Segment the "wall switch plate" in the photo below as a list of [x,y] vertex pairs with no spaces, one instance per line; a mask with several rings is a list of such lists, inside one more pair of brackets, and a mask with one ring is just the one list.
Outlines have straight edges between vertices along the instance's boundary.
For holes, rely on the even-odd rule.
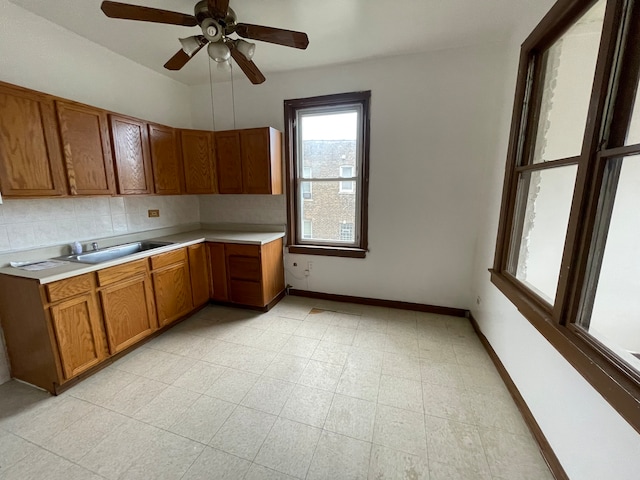
[[156,210],[148,210],[148,217],[159,217],[160,215],[159,210],[155,209]]

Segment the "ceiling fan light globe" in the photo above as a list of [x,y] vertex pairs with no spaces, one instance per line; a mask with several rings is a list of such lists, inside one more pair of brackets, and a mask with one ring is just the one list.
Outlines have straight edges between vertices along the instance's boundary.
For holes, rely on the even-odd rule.
[[209,55],[212,59],[218,63],[220,63],[228,61],[231,55],[228,47],[222,42],[213,42],[208,44],[207,50]]
[[244,55],[247,59],[251,60],[255,52],[256,44],[240,39],[235,41],[235,45],[238,51]]
[[207,18],[202,22],[201,26],[203,34],[208,41],[212,42],[216,42],[222,38],[223,31],[220,25],[213,19]]
[[185,38],[180,38],[179,40],[182,46],[182,50],[190,57],[196,53],[200,47],[200,42],[197,36],[193,36]]

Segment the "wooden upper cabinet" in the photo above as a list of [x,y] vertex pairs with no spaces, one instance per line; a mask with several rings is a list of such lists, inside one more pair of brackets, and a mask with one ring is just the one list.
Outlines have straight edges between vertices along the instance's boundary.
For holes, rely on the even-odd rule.
[[55,111],[53,100],[45,96],[23,89],[0,84],[0,192],[7,197],[36,196],[57,196],[66,194],[66,185],[61,152],[56,125]]
[[147,126],[146,122],[122,116],[110,114],[109,119],[111,130],[112,147],[116,170],[116,176],[119,194],[150,194],[154,192],[152,170]]
[[153,168],[153,172],[155,191],[158,194],[176,195],[182,193],[183,189],[183,176],[178,138],[174,128],[153,124],[148,124],[148,131],[151,157]]
[[241,156],[240,135],[238,130],[218,132],[215,133],[216,155],[218,179],[218,192],[222,194],[238,194],[243,193],[243,177]]
[[282,194],[282,133],[272,128],[259,128],[255,129],[240,130],[240,139],[242,159],[243,187],[243,192],[249,194]]
[[70,191],[71,195],[111,195],[116,193],[114,172],[111,154],[107,116],[105,111],[76,103],[63,101],[56,101],[57,111]]
[[215,164],[215,155],[213,147],[213,133],[208,131],[188,130],[181,130],[181,144],[185,181],[185,192],[189,194],[198,194],[217,193],[217,178]]

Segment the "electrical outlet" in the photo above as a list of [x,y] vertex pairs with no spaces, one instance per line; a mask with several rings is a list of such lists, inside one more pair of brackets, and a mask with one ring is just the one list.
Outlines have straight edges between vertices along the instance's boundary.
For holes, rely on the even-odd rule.
[[307,264],[307,270],[310,271],[313,269],[313,262],[309,261]]
[[153,210],[149,209],[151,210],[148,210],[148,217],[152,218],[153,217],[159,217],[160,215],[160,213],[158,209]]

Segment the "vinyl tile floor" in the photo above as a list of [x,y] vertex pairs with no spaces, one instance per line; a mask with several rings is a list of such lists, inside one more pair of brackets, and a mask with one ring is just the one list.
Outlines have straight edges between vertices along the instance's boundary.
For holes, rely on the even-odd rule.
[[57,397],[13,380],[0,386],[0,480],[194,479],[274,479],[548,480],[553,479],[516,406],[467,319],[462,318],[293,297],[287,297],[266,314],[211,305]]

